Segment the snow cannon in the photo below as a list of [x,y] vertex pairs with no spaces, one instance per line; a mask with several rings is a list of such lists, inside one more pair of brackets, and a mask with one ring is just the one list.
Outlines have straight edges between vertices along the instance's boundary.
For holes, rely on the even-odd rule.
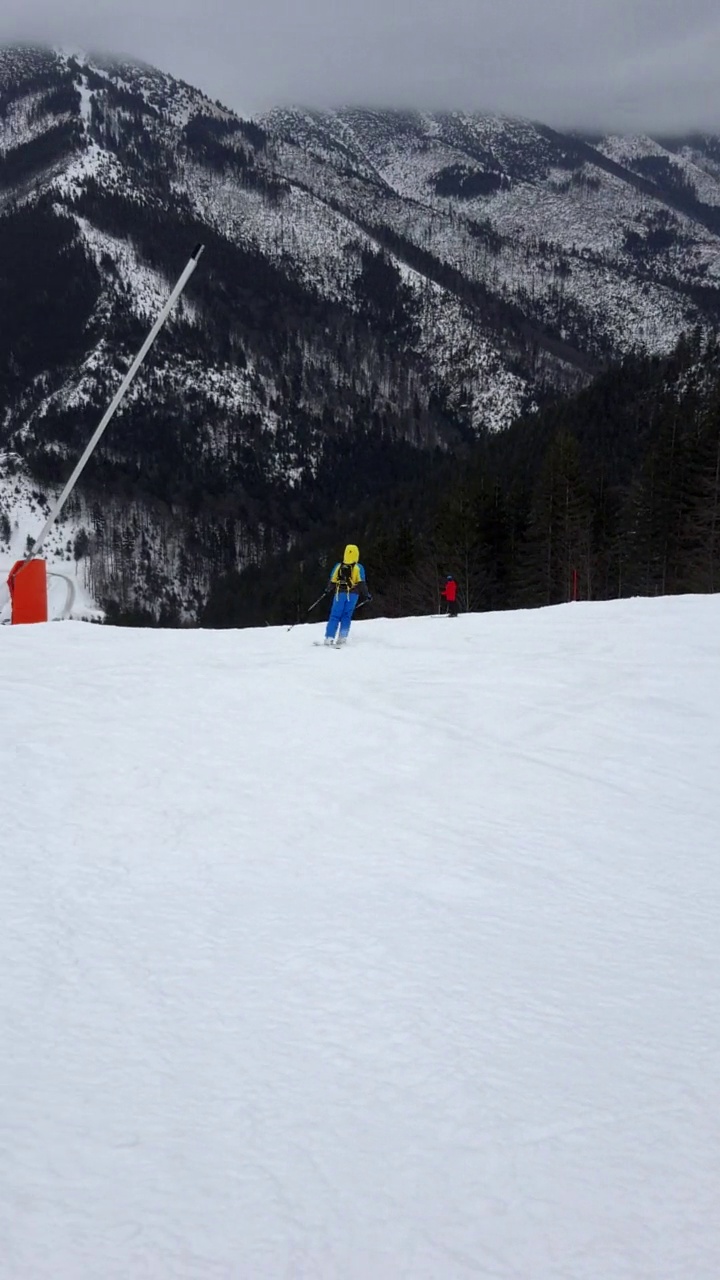
[[41,623],[48,621],[47,565],[45,560],[40,558],[17,561],[13,566],[7,580],[11,602],[11,624]]

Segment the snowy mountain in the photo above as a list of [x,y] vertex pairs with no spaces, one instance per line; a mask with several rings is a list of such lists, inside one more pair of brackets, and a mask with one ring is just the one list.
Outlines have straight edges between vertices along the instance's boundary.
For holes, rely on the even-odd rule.
[[73,53],[14,47],[0,51],[0,224],[5,252],[0,282],[0,553],[21,553],[93,426],[197,239],[207,245],[201,268],[94,464],[50,549],[51,557],[81,560],[92,593],[121,607],[194,618],[216,573],[260,560],[316,521],[343,493],[350,505],[420,467],[432,447],[448,450],[484,429],[499,429],[553,391],[576,388],[604,363],[632,350],[668,351],[687,328],[714,323],[720,298],[720,139],[582,139],[522,121],[463,114],[276,111],[260,122],[245,121],[191,88],[150,67]]
[[718,1073],[720,1059],[719,597],[614,602],[446,619],[357,622],[344,652],[312,648],[318,626],[221,632],[132,630],[78,625],[0,629],[1,774],[7,809],[0,872],[0,1151],[0,1272],[5,1280],[277,1280],[287,1276],[333,1280],[461,1280],[473,1276],[544,1280],[715,1280],[720,1272]]

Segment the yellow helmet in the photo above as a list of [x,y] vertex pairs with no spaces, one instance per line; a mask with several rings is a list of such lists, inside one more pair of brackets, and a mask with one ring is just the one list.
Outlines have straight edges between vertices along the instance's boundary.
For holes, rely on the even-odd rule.
[[357,563],[359,560],[359,550],[357,546],[352,544],[348,544],[345,549],[343,556],[343,563],[352,565]]

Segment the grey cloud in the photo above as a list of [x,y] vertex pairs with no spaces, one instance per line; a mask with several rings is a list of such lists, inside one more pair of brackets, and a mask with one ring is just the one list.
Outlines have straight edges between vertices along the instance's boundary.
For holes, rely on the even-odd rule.
[[32,39],[121,52],[150,61],[247,114],[282,102],[324,106],[343,103],[502,110],[569,126],[662,130],[694,128],[720,129],[720,19],[716,0],[584,0],[550,0],[534,5],[524,0],[448,0],[443,4],[419,0],[369,0],[348,6],[328,0],[265,0],[264,4],[205,0],[99,1],[66,0],[61,9],[45,0],[6,0],[0,20],[0,37]]

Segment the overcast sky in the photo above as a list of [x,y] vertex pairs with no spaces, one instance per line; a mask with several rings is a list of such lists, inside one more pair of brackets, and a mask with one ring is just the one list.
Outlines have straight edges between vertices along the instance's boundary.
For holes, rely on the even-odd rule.
[[244,113],[257,113],[275,104],[453,107],[503,110],[567,126],[668,130],[696,127],[720,128],[720,0],[540,0],[536,5],[521,0],[251,0],[1,0],[0,33],[2,40],[29,39],[121,52],[149,61]]

